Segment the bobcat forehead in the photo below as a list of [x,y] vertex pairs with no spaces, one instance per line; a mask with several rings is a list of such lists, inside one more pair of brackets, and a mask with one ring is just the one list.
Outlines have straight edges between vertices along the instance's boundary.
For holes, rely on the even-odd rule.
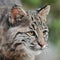
[[29,17],[26,16],[21,19],[21,23],[19,23],[23,26],[29,26],[30,25],[30,21]]

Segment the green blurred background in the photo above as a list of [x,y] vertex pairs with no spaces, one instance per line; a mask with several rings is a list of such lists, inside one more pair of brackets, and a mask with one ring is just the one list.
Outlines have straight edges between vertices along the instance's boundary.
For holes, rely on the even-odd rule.
[[[51,10],[50,10],[50,14],[48,15],[48,18],[47,18],[48,19],[48,26],[49,26],[49,43],[50,43],[51,49],[53,52],[54,53],[54,57],[55,55],[58,55],[55,57],[55,59],[51,59],[51,60],[60,60],[60,0],[21,0],[23,4],[23,6],[25,9],[36,9],[36,8],[42,7],[42,6],[49,4],[49,5],[51,5]],[[56,52],[53,51],[58,50]],[[58,58],[56,59],[57,56]],[[56,52],[57,52],[57,53]],[[52,57],[51,57],[52,58]],[[42,60],[43,60],[43,59]],[[47,59],[46,59],[47,60]],[[49,60],[49,59],[48,60]]]

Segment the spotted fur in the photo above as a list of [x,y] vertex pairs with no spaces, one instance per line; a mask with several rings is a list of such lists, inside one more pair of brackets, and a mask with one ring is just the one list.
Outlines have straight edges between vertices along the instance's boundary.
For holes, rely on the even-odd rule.
[[50,9],[50,5],[48,5],[42,9],[34,10],[30,10],[26,11],[25,12],[23,8],[17,5],[15,5],[11,8],[12,9],[8,11],[4,14],[1,15],[5,17],[1,17],[2,21],[1,19],[0,26],[0,50],[1,60],[3,57],[3,60],[34,60],[35,55],[39,55],[41,52],[46,46],[48,38],[48,29],[47,22],[46,18],[48,14]]

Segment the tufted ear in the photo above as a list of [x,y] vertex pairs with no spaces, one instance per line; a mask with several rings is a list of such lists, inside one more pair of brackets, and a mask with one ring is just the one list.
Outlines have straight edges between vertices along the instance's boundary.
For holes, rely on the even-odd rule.
[[11,19],[10,20],[12,21],[10,21],[13,25],[15,21],[15,19],[17,16],[18,18],[24,16],[28,14],[23,10],[23,8],[17,5],[14,5],[11,10],[11,15],[10,13]]
[[37,10],[38,11],[38,15],[42,18],[41,19],[46,21],[46,18],[49,13],[50,9],[50,5],[48,5],[42,8]]

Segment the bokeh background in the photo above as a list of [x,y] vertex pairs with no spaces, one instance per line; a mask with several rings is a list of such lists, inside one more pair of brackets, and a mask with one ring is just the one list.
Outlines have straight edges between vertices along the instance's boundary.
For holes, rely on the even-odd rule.
[[48,4],[51,5],[51,9],[47,19],[48,19],[49,33],[49,38],[48,42],[49,44],[47,48],[47,49],[44,50],[40,55],[36,57],[36,60],[41,60],[39,59],[44,60],[60,60],[60,0],[21,0],[23,4],[23,6],[24,8],[29,10],[30,9],[34,9],[39,8],[43,6]]

